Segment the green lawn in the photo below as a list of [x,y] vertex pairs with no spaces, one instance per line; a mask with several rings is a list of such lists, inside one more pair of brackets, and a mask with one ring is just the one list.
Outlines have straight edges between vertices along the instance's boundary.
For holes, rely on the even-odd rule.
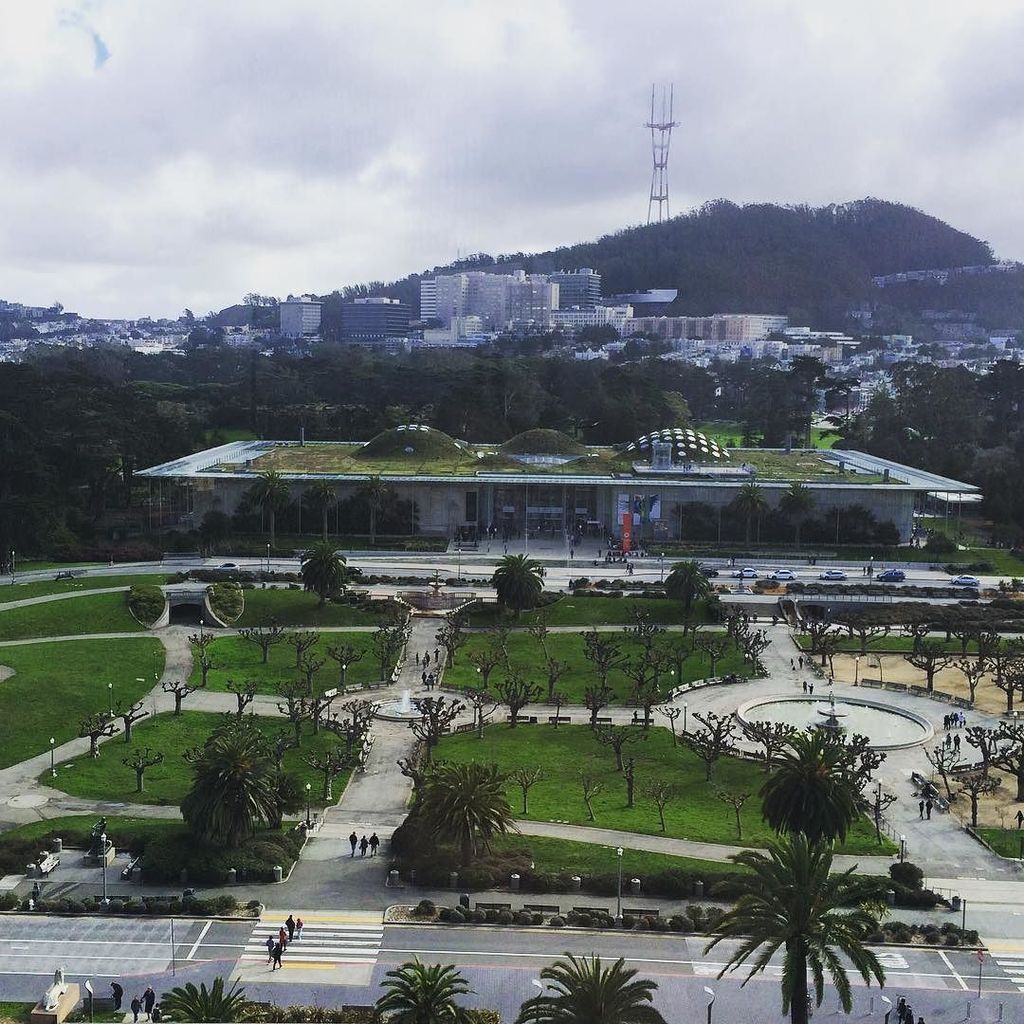
[[[145,719],[134,727],[132,744],[127,746],[119,736],[103,744],[100,758],[81,757],[57,765],[58,778],[52,779],[48,770],[40,776],[40,782],[82,798],[123,802],[178,805],[191,784],[192,770],[182,755],[187,749],[202,746],[215,727],[224,720],[221,714],[185,711],[181,716],[167,714]],[[301,785],[311,782],[311,804],[322,807],[322,776],[303,762],[302,758],[311,753],[318,753],[337,746],[340,740],[324,730],[314,737],[307,722],[301,748],[288,750],[284,757],[285,770],[299,778]],[[135,772],[121,762],[132,750],[148,748],[164,754],[164,761],[146,770],[144,793],[136,793]],[[254,721],[265,734],[273,737],[292,726],[283,718],[254,717]],[[333,799],[337,800],[344,788],[349,773],[345,772],[333,781]]]
[[162,644],[153,639],[141,637],[115,640],[78,640],[0,648],[0,663],[14,669],[15,674],[0,684],[0,767],[6,767],[48,750],[51,735],[59,744],[76,737],[80,720],[90,714],[107,708],[110,696],[107,683],[113,683],[113,700],[137,700],[155,685],[154,677],[163,671],[164,655]]
[[[550,657],[569,664],[569,670],[558,682],[557,689],[566,694],[570,703],[583,704],[585,687],[597,681],[593,665],[584,655],[584,640],[580,633],[548,633],[547,644]],[[542,687],[544,700],[547,696],[544,655],[539,642],[526,631],[517,631],[509,635],[508,643],[509,659],[514,668],[518,668],[526,679]],[[479,687],[479,675],[469,656],[473,653],[489,649],[495,641],[487,634],[473,633],[458,654],[455,666],[445,671],[444,684],[464,688]],[[683,664],[683,682],[706,677],[710,671],[709,659],[702,651],[696,651]],[[734,647],[717,662],[716,671],[719,675],[731,672],[746,674],[748,670],[738,650]],[[632,691],[633,683],[619,668],[610,673],[608,681],[617,701],[625,701]],[[643,649],[629,634],[602,634],[621,641],[620,652],[634,659]],[[490,678],[491,690],[506,676],[500,665],[492,673]],[[679,683],[667,670],[659,680],[666,690]],[[682,639],[680,634],[668,634],[676,643]]]
[[167,583],[170,578],[167,574],[141,574],[139,575],[79,576],[72,580],[55,581],[51,580],[11,585],[7,583],[0,586],[0,603],[50,595],[147,584],[160,585]]
[[[645,794],[645,787],[656,780],[669,780],[681,794],[666,806],[667,836],[730,845],[738,843],[732,807],[717,798],[718,791],[754,794],[742,808],[743,844],[763,847],[773,835],[761,818],[757,792],[763,780],[763,770],[755,763],[729,758],[718,761],[712,784],[705,783],[703,763],[685,748],[674,748],[668,729],[652,729],[648,737],[627,747],[624,756],[636,759],[636,807],[627,808],[625,781],[615,769],[614,752],[598,743],[587,726],[520,726],[515,729],[497,725],[488,728],[482,741],[471,734],[444,736],[435,752],[436,759],[454,761],[494,761],[503,771],[526,765],[543,769],[546,778],[530,790],[528,818],[650,834],[661,834],[656,804]],[[873,830],[865,819],[856,823],[842,852],[872,854],[890,851],[876,844]],[[582,796],[580,774],[586,772],[606,787],[593,799],[596,821],[590,822]],[[521,791],[510,782],[507,795],[517,815],[522,811]]]
[[[651,622],[658,624],[681,624],[684,620],[682,602],[668,599],[651,599],[578,594],[565,596],[541,609],[524,612],[518,620],[505,619],[496,604],[477,604],[470,607],[468,621],[471,626],[491,625],[503,619],[513,625],[527,626],[542,618],[550,626],[630,625],[634,622],[635,610],[639,608],[647,613]],[[698,604],[695,609],[699,621],[703,621],[703,604]],[[601,569],[594,569],[589,575],[596,579],[601,578]]]
[[839,433],[832,428],[822,427],[811,427],[811,443],[812,447],[822,449],[832,449],[842,439]]
[[[616,848],[549,837],[526,835],[507,835],[492,840],[492,851],[498,854],[527,848],[534,861],[538,873],[552,873],[571,872],[586,876],[617,871]],[[647,851],[625,850],[623,860],[623,872],[648,874],[673,869],[687,871],[715,873],[744,871],[730,861],[721,862],[681,857]]]
[[287,626],[376,626],[380,621],[380,614],[350,605],[329,603],[320,607],[318,599],[314,594],[299,590],[271,589],[246,589],[244,593],[245,608],[236,625],[240,627],[266,625],[272,622]]
[[[26,823],[3,832],[0,836],[0,847],[9,842],[19,840],[27,840],[44,842],[54,837],[61,837],[65,845],[74,848],[87,848],[90,833],[98,818],[96,814],[60,816]],[[150,838],[182,829],[182,822],[172,819],[146,818],[112,815],[106,815],[107,833],[114,845],[124,847],[130,837]]]
[[[866,649],[870,652],[891,653],[895,654],[910,653],[914,648],[913,638],[896,634],[891,634],[884,637],[877,638],[868,642]],[[929,634],[928,641],[939,641],[947,653],[961,655],[961,643],[958,639],[945,640],[945,634]],[[854,653],[861,653],[861,643],[857,636],[842,638],[840,648],[841,652]],[[793,637],[801,649],[808,650],[810,646],[810,634],[798,634]],[[967,646],[967,654],[977,653],[977,643],[969,642]]]
[[113,632],[142,631],[144,627],[137,622],[128,610],[126,592],[115,592],[59,600],[0,611],[0,641],[41,637]]
[[[208,677],[208,688],[214,691],[226,692],[228,679],[240,682],[253,678],[258,683],[257,692],[264,694],[276,694],[279,683],[303,678],[295,665],[295,648],[283,641],[270,649],[268,664],[262,664],[262,652],[256,645],[237,636],[216,638],[209,650],[213,665]],[[314,676],[315,685],[321,690],[341,685],[339,664],[326,655],[327,648],[350,646],[365,653],[361,661],[352,663],[346,673],[346,685],[379,681],[379,665],[372,648],[372,633],[350,632],[324,633],[310,653],[325,664]],[[201,675],[197,664],[193,669],[191,681],[199,682]]]
[[1012,829],[1002,829],[991,827],[980,827],[975,830],[1000,856],[1016,859],[1022,857],[1022,839],[1024,839],[1024,831]]
[[31,1012],[35,1004],[4,1001],[0,1001],[0,1024],[29,1024]]

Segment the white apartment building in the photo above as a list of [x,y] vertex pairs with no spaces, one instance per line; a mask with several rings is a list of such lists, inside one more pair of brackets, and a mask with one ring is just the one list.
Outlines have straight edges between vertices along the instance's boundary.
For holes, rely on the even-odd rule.
[[624,333],[627,324],[633,315],[633,307],[629,305],[620,306],[597,306],[586,308],[575,307],[568,309],[559,308],[551,313],[552,326],[574,335],[584,328],[610,326],[614,328],[621,337]]
[[471,271],[456,274],[440,275],[420,283],[420,318],[435,317],[445,325],[468,316],[478,316],[487,330],[503,330],[511,322],[534,323],[548,327],[552,310],[558,309],[558,286],[543,275],[527,275],[521,271],[514,274],[496,274],[479,271]]
[[647,317],[632,317],[626,325],[626,334],[642,333],[669,340],[693,339],[722,342],[744,343],[763,340],[773,333],[783,331],[788,325],[788,317],[776,314],[714,314],[709,316]]
[[279,306],[280,324],[280,332],[283,337],[296,338],[316,336],[320,331],[322,303],[309,296],[296,297],[289,295],[287,299],[280,302]]
[[438,300],[436,279],[425,279],[420,281],[420,295],[419,318],[423,320],[432,319],[437,317]]

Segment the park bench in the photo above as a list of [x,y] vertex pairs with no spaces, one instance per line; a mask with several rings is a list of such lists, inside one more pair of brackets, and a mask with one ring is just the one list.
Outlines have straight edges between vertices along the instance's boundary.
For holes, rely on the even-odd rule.
[[501,911],[504,910],[512,911],[512,903],[482,902],[477,902],[475,905],[475,909],[484,911],[491,910]]
[[965,709],[972,709],[974,705],[972,701],[966,698],[958,697],[953,697],[952,702],[955,706]]
[[571,724],[572,720],[570,716],[548,716],[547,721],[552,724],[559,724],[564,723]]
[[622,912],[624,916],[631,916],[639,918],[648,917],[656,918],[660,916],[659,909],[643,908],[630,908],[624,907]]
[[60,855],[53,852],[46,853],[41,851],[36,863],[36,871],[41,876],[48,876],[60,863]]
[[613,720],[612,716],[600,716],[596,718],[596,724],[612,724]]
[[523,911],[537,912],[545,914],[556,915],[560,913],[560,908],[558,905],[536,904],[529,904],[523,903]]
[[938,690],[934,690],[931,694],[932,699],[938,700],[947,703],[952,703],[954,699],[953,694]]
[[892,692],[907,692],[908,688],[906,684],[890,682],[886,682],[882,684],[885,689]]
[[[519,715],[516,720],[520,724],[538,724],[538,716],[531,716]],[[512,719],[511,715],[505,715],[505,721],[511,723]]]

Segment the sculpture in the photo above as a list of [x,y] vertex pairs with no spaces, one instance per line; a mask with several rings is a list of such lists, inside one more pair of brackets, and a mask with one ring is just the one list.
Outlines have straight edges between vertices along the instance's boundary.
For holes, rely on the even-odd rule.
[[54,977],[53,984],[46,989],[43,999],[43,1003],[45,1011],[52,1011],[57,1009],[61,997],[67,992],[68,988],[64,975],[64,971],[63,967],[58,967],[54,973]]

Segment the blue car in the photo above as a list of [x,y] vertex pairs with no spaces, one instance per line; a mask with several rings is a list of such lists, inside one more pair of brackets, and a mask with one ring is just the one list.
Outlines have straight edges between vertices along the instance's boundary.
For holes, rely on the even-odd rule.
[[906,575],[904,571],[897,569],[887,569],[877,575],[876,579],[881,582],[902,582],[906,580]]

